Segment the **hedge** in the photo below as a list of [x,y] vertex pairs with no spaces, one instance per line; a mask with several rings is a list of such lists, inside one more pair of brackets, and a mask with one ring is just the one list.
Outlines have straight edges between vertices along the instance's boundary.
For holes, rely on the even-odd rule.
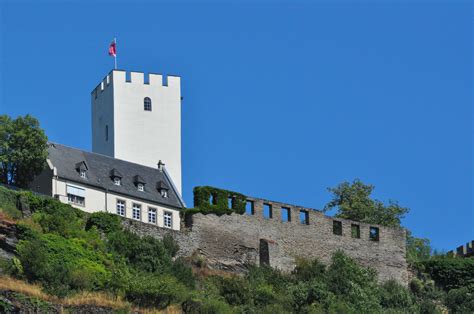
[[[241,214],[245,213],[246,201],[246,196],[240,193],[208,186],[198,186],[193,189],[194,195],[194,207],[186,212],[191,214],[196,213],[210,214],[211,213],[219,215],[235,213]],[[231,200],[231,205],[229,208],[229,200]]]

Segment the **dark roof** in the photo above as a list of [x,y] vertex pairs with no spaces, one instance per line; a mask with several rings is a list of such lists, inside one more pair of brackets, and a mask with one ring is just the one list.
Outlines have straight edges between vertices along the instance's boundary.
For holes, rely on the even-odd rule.
[[156,186],[157,189],[159,190],[163,189],[165,190],[169,190],[169,189],[168,185],[164,182],[163,181],[159,181]]
[[[52,164],[57,170],[57,175],[62,178],[83,184],[97,187],[128,196],[132,198],[136,198],[177,208],[184,208],[184,205],[180,197],[166,172],[150,167],[122,160],[99,154],[84,151],[59,144],[51,143],[48,149],[48,157]],[[159,182],[162,182],[169,187],[173,187],[169,192],[167,197],[162,197],[156,187]],[[81,178],[77,170],[77,164],[82,162],[86,163],[88,168],[87,174],[87,178]],[[145,191],[138,191],[136,186],[136,176],[145,183]],[[115,185],[111,177],[113,174],[121,176],[121,186]]]
[[121,179],[122,177],[123,179],[123,175],[115,168],[113,168],[110,172],[110,177],[112,178],[116,178],[116,177]]
[[139,183],[146,184],[146,181],[139,175],[135,175],[134,178],[134,183],[138,184]]
[[76,170],[88,170],[88,168],[85,162],[83,161],[79,161],[81,162],[76,163]]

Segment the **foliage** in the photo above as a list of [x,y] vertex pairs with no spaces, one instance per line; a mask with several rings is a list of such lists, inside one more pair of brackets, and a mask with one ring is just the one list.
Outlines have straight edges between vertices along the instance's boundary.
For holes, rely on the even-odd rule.
[[387,226],[400,226],[400,221],[409,210],[408,208],[402,207],[396,202],[390,200],[387,206],[382,201],[371,199],[371,194],[374,189],[373,185],[366,185],[356,178],[352,183],[344,182],[333,188],[327,188],[333,195],[333,199],[324,206],[324,211],[328,211],[336,208],[337,212],[336,217],[348,219],[373,224],[377,224]]
[[47,154],[47,138],[43,130],[40,128],[38,120],[29,115],[12,119],[6,115],[0,115],[0,182],[5,184],[14,185],[20,187],[27,187],[34,177],[42,171],[45,165]]
[[470,286],[450,290],[447,295],[446,301],[446,305],[451,312],[456,313],[474,313],[474,285],[468,285]]
[[[207,186],[198,186],[193,189],[194,195],[194,209],[189,210],[188,213],[191,214],[198,212],[205,214],[213,213],[219,215],[235,213],[241,214],[245,213],[246,199],[245,195],[235,192]],[[231,206],[229,206],[229,199],[231,199]]]
[[21,218],[22,214],[20,210],[17,207],[18,196],[18,192],[9,189],[2,186],[0,186],[0,211],[12,218],[17,219]]
[[462,258],[446,256],[435,256],[430,259],[423,262],[422,265],[431,278],[441,287],[447,291],[453,289],[457,289],[474,285],[474,258]]
[[90,215],[87,221],[85,226],[85,230],[89,230],[94,227],[107,234],[112,232],[116,232],[122,230],[121,223],[121,217],[117,215],[113,215],[103,212],[98,212]]
[[412,266],[420,262],[428,260],[430,258],[432,249],[431,248],[429,239],[421,238],[417,238],[413,236],[410,231],[407,231],[406,250],[407,260]]
[[[11,203],[21,195],[33,212],[32,218],[23,218],[16,226],[20,241],[17,247],[18,258],[13,259],[8,269],[13,276],[41,284],[47,291],[60,296],[95,291],[102,293],[112,293],[142,307],[153,307],[164,308],[172,304],[181,306],[185,313],[352,313],[364,312],[413,313],[438,313],[437,305],[446,299],[446,304],[452,312],[472,312],[472,258],[428,257],[425,242],[418,244],[414,241],[413,250],[420,277],[410,282],[410,290],[392,281],[379,285],[374,269],[362,267],[341,251],[334,254],[330,263],[326,265],[317,260],[299,259],[293,273],[285,273],[267,266],[251,266],[244,276],[226,275],[210,275],[202,270],[194,276],[189,260],[176,257],[179,248],[171,236],[166,236],[161,240],[150,237],[141,237],[122,228],[121,219],[115,215],[104,213],[87,214],[54,200],[29,193],[13,191],[1,199]],[[202,269],[207,263],[203,260],[198,263]],[[442,286],[447,292],[438,289],[437,285]]]

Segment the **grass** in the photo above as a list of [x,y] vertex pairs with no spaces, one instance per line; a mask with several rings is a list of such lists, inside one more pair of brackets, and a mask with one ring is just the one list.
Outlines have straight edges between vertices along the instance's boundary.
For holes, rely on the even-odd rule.
[[27,282],[7,276],[0,276],[0,290],[12,291],[22,295],[56,304],[60,304],[65,307],[77,307],[87,305],[109,308],[116,310],[126,310],[130,312],[146,314],[181,314],[182,312],[180,305],[171,305],[163,310],[148,308],[133,307],[130,303],[125,301],[119,297],[116,297],[106,293],[94,292],[84,292],[76,294],[72,296],[61,299],[57,297],[44,293],[40,285],[27,283]]

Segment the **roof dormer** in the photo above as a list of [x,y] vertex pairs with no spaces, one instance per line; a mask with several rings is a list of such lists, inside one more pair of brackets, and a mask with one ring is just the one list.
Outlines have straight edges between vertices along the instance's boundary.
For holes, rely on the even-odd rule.
[[162,197],[167,198],[168,196],[168,192],[169,188],[167,184],[163,181],[158,181],[156,187],[158,191],[161,195]]
[[86,161],[82,161],[77,163],[76,162],[75,168],[76,170],[79,174],[81,178],[87,178],[86,171],[87,173],[88,168],[86,163],[84,162]]
[[114,168],[110,172],[110,176],[113,181],[115,185],[121,185],[121,180],[123,176],[118,170]]
[[145,181],[141,176],[137,175],[135,175],[133,179],[134,179],[134,183],[138,190],[139,191],[143,192],[144,191]]

